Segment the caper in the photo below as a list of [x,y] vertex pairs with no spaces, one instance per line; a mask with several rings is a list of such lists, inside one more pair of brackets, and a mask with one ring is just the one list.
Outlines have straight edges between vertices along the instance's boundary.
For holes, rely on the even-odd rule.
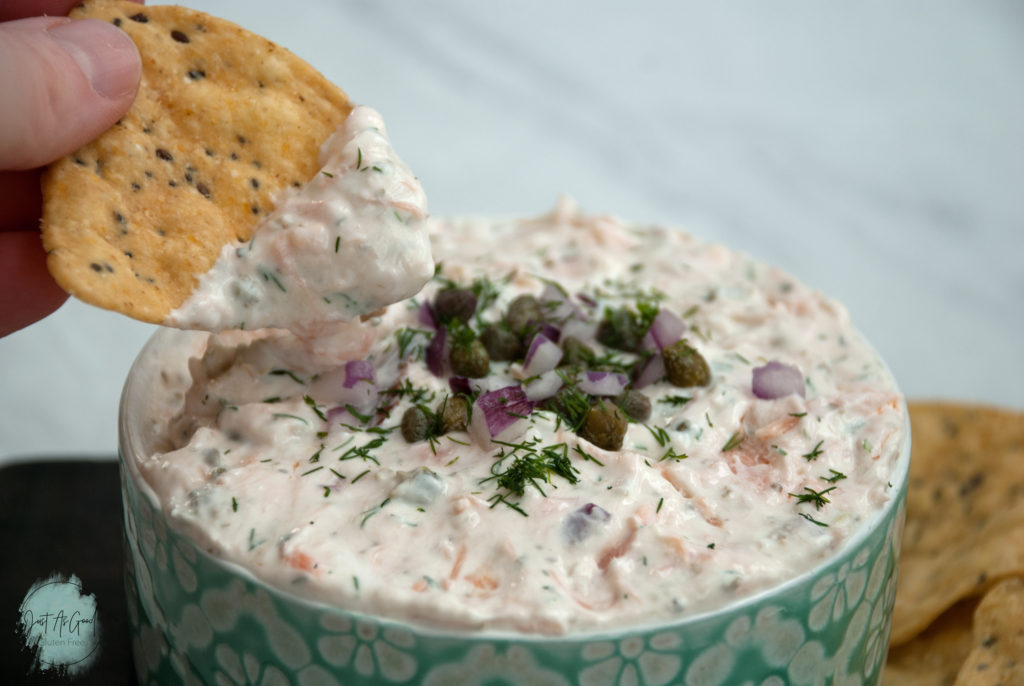
[[596,337],[599,342],[608,347],[631,352],[636,351],[639,347],[645,332],[642,328],[635,313],[625,307],[607,310],[605,315],[598,326]]
[[568,381],[555,395],[542,401],[541,408],[553,412],[563,418],[570,426],[575,427],[581,426],[590,407],[590,401],[588,396],[580,391],[573,383],[573,377],[565,376]]
[[453,342],[450,354],[451,367],[454,375],[471,378],[480,378],[486,376],[489,372],[490,357],[483,343],[477,338],[467,341]]
[[626,391],[616,399],[616,405],[620,407],[630,420],[637,422],[645,422],[651,417],[652,406],[648,397],[643,392],[631,389]]
[[617,450],[621,449],[628,422],[627,416],[615,405],[604,401],[601,401],[589,408],[584,422],[579,432],[580,436],[600,448],[607,450]]
[[424,409],[414,406],[407,409],[404,413],[401,422],[401,432],[406,441],[410,443],[414,443],[426,439],[430,431],[431,425],[431,420]]
[[442,433],[447,433],[451,431],[457,431],[466,430],[468,423],[468,415],[469,413],[467,399],[463,396],[446,396],[438,406],[436,412],[440,419]]
[[584,367],[594,358],[594,354],[593,350],[578,338],[573,336],[567,336],[560,342],[564,353],[560,364]]
[[477,309],[477,297],[471,290],[462,288],[449,288],[439,291],[436,295],[434,301],[434,307],[436,315],[441,322],[449,322],[455,318],[467,324]]
[[510,331],[495,325],[487,325],[480,334],[480,338],[491,360],[500,361],[508,361],[516,359],[522,355],[522,344],[518,336]]
[[521,336],[527,333],[534,327],[542,322],[543,318],[542,306],[535,296],[525,294],[516,297],[509,305],[506,313],[505,320],[510,330],[514,333]]
[[697,350],[689,345],[686,340],[683,339],[661,350],[668,379],[674,385],[681,387],[706,386],[711,383],[711,374],[707,361]]

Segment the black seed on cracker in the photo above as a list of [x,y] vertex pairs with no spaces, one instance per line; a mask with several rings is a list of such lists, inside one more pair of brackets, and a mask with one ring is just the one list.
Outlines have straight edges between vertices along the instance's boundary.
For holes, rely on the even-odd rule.
[[129,251],[126,250],[122,252],[130,259],[134,257],[133,253],[130,251]]
[[177,187],[178,183],[173,179],[168,181],[168,185],[171,187]]
[[137,192],[141,190],[141,186],[140,184],[136,182],[132,182],[131,186],[132,190]]
[[195,69],[187,72],[188,77],[193,80],[201,79],[206,77],[206,73],[202,70]]
[[157,148],[155,152],[158,158],[169,162],[173,161],[173,157],[170,152],[165,149],[161,148]]
[[258,189],[259,187],[259,181],[255,178],[250,178],[250,183],[254,189]]
[[243,136],[238,134],[236,138],[239,143],[239,144],[244,145],[247,143],[247,139]]
[[124,216],[120,212],[114,211],[113,215],[116,222],[123,225],[126,224],[126,220]]
[[183,32],[179,30],[172,30],[171,37],[176,41],[182,43],[189,43],[190,41],[189,37]]
[[102,272],[103,270],[102,266],[99,264],[94,262],[90,264],[90,268],[95,271],[98,272]]
[[262,162],[258,160],[253,160],[252,164],[255,168],[260,169],[262,168]]
[[251,210],[252,214],[257,215],[260,213],[260,208],[257,206],[251,206]]
[[112,23],[116,26],[120,27],[122,24],[122,19],[118,17],[119,18],[114,18]]
[[85,166],[85,162],[79,157],[75,157],[74,160],[75,163],[81,166]]
[[129,17],[132,20],[139,23],[146,23],[149,21],[148,16],[141,12],[136,14]]
[[206,184],[199,182],[196,186],[196,190],[206,198],[210,198],[211,193],[210,190]]

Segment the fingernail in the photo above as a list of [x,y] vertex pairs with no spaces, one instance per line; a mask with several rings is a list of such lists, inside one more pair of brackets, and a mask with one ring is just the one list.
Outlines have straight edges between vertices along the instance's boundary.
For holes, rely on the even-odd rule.
[[46,31],[76,62],[94,90],[103,97],[113,99],[123,97],[137,88],[140,76],[140,59],[135,45],[125,33],[106,22],[94,19],[81,19],[55,25]]

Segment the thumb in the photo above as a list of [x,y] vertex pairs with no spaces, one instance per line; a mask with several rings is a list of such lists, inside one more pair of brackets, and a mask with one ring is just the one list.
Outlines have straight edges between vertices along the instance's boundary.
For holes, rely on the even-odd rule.
[[129,108],[135,96],[141,73],[141,63],[136,47],[129,37],[114,26],[95,19],[72,20],[55,17],[38,17],[0,23],[0,136],[0,169],[26,169],[44,165],[79,148],[115,123]]

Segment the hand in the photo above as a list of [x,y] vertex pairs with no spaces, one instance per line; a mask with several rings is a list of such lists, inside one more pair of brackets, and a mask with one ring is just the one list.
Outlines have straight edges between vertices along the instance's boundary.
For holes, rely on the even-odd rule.
[[0,159],[0,338],[49,314],[68,298],[48,273],[38,226],[42,202],[39,187],[39,168],[77,149],[113,125],[131,107],[141,75],[141,61],[132,40],[114,26],[95,19],[69,20],[64,16],[79,0],[9,0],[0,4]]

